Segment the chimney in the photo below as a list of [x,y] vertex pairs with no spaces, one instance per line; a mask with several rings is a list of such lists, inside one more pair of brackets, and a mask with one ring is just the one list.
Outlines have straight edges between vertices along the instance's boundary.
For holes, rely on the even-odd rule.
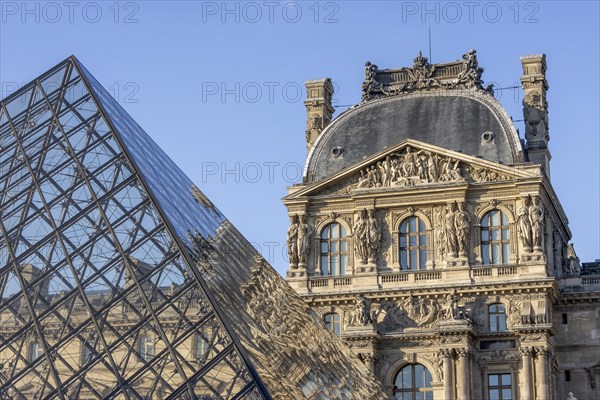
[[529,160],[537,164],[540,164],[545,172],[547,177],[550,178],[550,163],[551,156],[548,146],[549,139],[548,124],[548,106],[546,98],[546,94],[549,87],[546,78],[546,58],[545,54],[523,56],[520,58],[523,70],[523,75],[521,81],[524,92],[523,107],[525,130],[526,148]]
[[[48,300],[50,277],[45,278],[40,284],[39,282],[34,285],[32,283],[42,275],[42,271],[38,268],[30,264],[27,264],[20,266],[20,273],[24,282],[28,287],[28,295],[32,300],[34,307],[39,308],[44,308],[44,300]],[[25,297],[21,297],[21,311],[27,311],[27,305]]]
[[334,110],[332,103],[332,98],[334,91],[332,83],[330,78],[307,81],[305,83],[307,94],[307,98],[304,103],[307,111],[306,140],[307,144],[307,151],[309,151],[322,131],[330,124]]

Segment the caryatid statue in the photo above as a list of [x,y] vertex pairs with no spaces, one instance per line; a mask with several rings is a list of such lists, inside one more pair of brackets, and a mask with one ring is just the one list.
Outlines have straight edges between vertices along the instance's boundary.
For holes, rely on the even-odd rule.
[[368,210],[368,219],[367,223],[368,231],[368,241],[367,239],[368,247],[368,259],[369,263],[376,263],[382,235],[381,227],[375,215],[375,210]]
[[455,214],[456,212],[455,203],[452,203],[449,207],[449,209],[445,217],[446,243],[447,257],[457,257],[458,251],[457,237],[456,233],[455,222]]
[[445,315],[446,319],[459,319],[458,310],[458,304],[461,298],[457,293],[456,289],[453,287],[452,292],[447,295],[447,301]]
[[539,196],[534,198],[533,203],[529,208],[529,215],[531,220],[532,242],[534,251],[542,251],[544,222],[544,209]]
[[289,229],[288,227],[287,237],[288,255],[290,268],[297,268],[298,264],[298,231],[299,227],[298,220],[298,215],[294,215],[290,217],[291,221]]
[[524,252],[532,252],[532,227],[530,215],[530,198],[525,196],[522,200],[523,204],[518,211],[517,218],[517,224],[519,236],[521,240],[523,246]]
[[459,256],[468,256],[468,251],[469,237],[471,222],[471,218],[468,212],[464,208],[464,203],[458,203],[458,210],[454,214],[454,221],[456,232],[456,238]]
[[299,217],[298,228],[297,248],[298,254],[298,267],[306,267],[310,245],[310,228],[306,221],[306,217],[303,215]]
[[359,213],[358,218],[353,227],[353,237],[354,247],[356,254],[356,258],[363,264],[367,264],[368,252],[367,246],[368,248],[367,240],[368,233],[367,220],[367,210],[363,210]]

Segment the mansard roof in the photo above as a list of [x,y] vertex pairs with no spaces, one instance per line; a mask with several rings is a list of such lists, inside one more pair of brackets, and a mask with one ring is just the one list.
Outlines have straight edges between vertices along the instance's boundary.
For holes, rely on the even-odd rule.
[[475,52],[471,51],[463,55],[463,60],[450,63],[432,65],[421,55],[415,59],[414,67],[391,70],[380,70],[374,65],[367,62],[362,102],[339,116],[319,136],[307,158],[304,175],[307,182],[318,181],[332,174],[405,139],[413,139],[485,159],[497,163],[512,164],[524,161],[520,139],[510,117],[494,97],[491,86],[483,87],[481,77],[483,69],[478,66]]

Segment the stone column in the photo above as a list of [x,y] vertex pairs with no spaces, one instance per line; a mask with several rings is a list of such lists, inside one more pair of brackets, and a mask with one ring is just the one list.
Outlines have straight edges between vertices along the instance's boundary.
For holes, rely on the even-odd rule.
[[531,394],[532,390],[531,385],[533,381],[531,364],[532,362],[532,353],[533,351],[531,347],[521,347],[520,351],[522,358],[522,365],[523,367],[519,376],[519,378],[521,385],[521,391],[519,394],[519,398],[523,400],[531,400]]
[[545,347],[537,347],[536,350],[537,357],[536,370],[536,380],[538,384],[538,391],[536,399],[541,400],[548,400],[550,395],[549,385],[548,378],[548,349]]
[[454,364],[453,351],[452,349],[441,349],[440,351],[443,357],[443,374],[444,395],[443,400],[453,400],[454,388],[453,369],[454,371],[453,364]]
[[458,349],[457,353],[459,357],[459,364],[457,370],[458,396],[457,395],[458,400],[471,400],[470,391],[470,384],[471,380],[470,373],[470,351],[467,349]]

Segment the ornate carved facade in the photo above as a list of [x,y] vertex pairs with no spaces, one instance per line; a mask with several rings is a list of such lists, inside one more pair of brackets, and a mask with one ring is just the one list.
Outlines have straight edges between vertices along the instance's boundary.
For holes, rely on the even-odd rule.
[[[522,141],[505,111],[494,98],[491,88],[484,88],[475,51],[470,50],[459,61],[432,66],[420,53],[411,67],[385,71],[367,62],[361,103],[332,121],[313,142],[308,156],[304,183],[291,187],[284,201],[292,220],[290,231],[294,237],[299,219],[304,219],[310,233],[305,266],[291,261],[286,280],[320,316],[327,328],[341,337],[382,382],[388,393],[402,399],[406,393],[419,392],[426,399],[566,399],[570,392],[579,399],[600,399],[599,295],[600,270],[582,267],[573,247],[567,217],[549,182],[549,151],[539,145],[547,142],[546,66],[545,55],[522,57],[526,138]],[[291,256],[300,250],[296,240],[288,235]]]

